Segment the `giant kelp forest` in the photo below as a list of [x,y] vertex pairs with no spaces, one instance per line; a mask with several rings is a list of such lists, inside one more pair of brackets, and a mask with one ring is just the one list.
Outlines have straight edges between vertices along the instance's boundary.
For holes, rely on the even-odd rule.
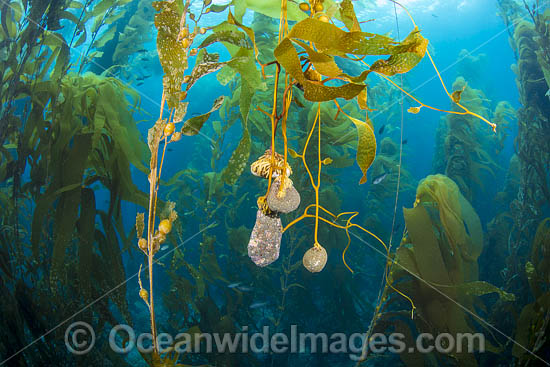
[[[520,101],[496,100],[483,88],[482,55],[472,56],[464,49],[457,73],[441,75],[431,43],[412,11],[390,0],[393,11],[405,14],[398,25],[379,34],[370,32],[377,19],[363,19],[352,0],[234,0],[222,3],[209,0],[0,0],[0,205],[0,365],[13,366],[489,366],[546,366],[550,360],[550,13],[546,0],[496,0],[515,58],[514,70]],[[116,354],[108,344],[110,328],[125,323],[140,332],[188,334],[256,332],[269,325],[272,332],[288,332],[293,324],[308,332],[341,333],[402,333],[411,346],[419,333],[483,333],[486,338],[485,352],[375,354],[361,349],[357,362],[344,353],[181,353],[152,344],[150,353]],[[431,173],[420,179],[403,158],[420,153],[410,150],[402,131],[411,116],[422,118],[428,109],[439,113]],[[448,104],[436,106],[416,95],[409,75],[422,63],[430,67]],[[95,329],[97,341],[89,354],[69,354],[63,338],[68,324],[83,320]],[[513,141],[513,154],[504,148]]]

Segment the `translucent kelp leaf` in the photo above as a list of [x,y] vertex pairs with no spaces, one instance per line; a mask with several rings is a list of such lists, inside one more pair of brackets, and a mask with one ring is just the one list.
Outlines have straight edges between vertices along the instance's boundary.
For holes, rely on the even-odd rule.
[[357,99],[358,105],[361,110],[366,110],[368,109],[367,100],[368,95],[367,94],[367,90],[365,87],[365,89],[361,91],[357,97]]
[[212,113],[220,108],[222,104],[225,97],[221,96],[215,100],[212,107],[210,111],[204,114],[197,116],[185,121],[184,125],[182,127],[181,132],[182,134],[190,136],[198,134],[198,133],[204,124],[208,119]]
[[265,90],[267,85],[262,81],[261,74],[256,67],[253,52],[249,50],[241,48],[233,57],[230,61],[227,62],[227,65],[232,68],[240,74],[244,81],[245,81],[254,89],[261,90]]
[[389,37],[372,33],[360,32],[348,32],[344,31],[332,24],[323,22],[313,18],[308,18],[293,26],[289,33],[288,37],[300,39],[314,43],[319,52],[322,52],[335,55],[345,54],[364,55],[380,55],[393,54],[395,47],[400,44]]
[[205,49],[201,49],[197,57],[195,65],[187,83],[186,90],[188,90],[201,78],[206,75],[217,71],[221,69],[226,63],[219,63],[219,54],[215,53],[209,54]]
[[339,5],[339,10],[342,22],[345,24],[349,31],[361,31],[360,25],[355,13],[352,1],[350,0],[343,0]]
[[368,169],[374,161],[376,154],[376,140],[371,122],[367,117],[367,122],[363,122],[350,116],[349,117],[355,125],[357,129],[358,140],[356,160],[364,176],[360,180],[359,184],[364,184],[367,180],[366,174]]
[[115,35],[116,28],[115,26],[111,26],[108,30],[103,33],[95,42],[94,40],[93,47],[96,48],[101,48],[106,45],[105,44],[113,39]]
[[187,57],[184,46],[178,41],[181,13],[178,7],[178,2],[162,1],[157,1],[152,4],[155,10],[159,12],[155,16],[155,25],[158,31],[157,42],[157,47],[159,59],[165,74],[163,79],[164,91],[166,95],[166,100],[170,108],[174,107],[180,99],[179,97],[185,69],[187,66]]
[[406,73],[416,66],[422,59],[424,57],[429,41],[422,36],[416,27],[399,46],[394,49],[391,56],[385,60],[378,60],[372,64],[370,70],[389,76],[402,73]]
[[302,70],[298,55],[296,50],[289,39],[285,38],[275,49],[274,54],[281,66],[295,79],[301,84],[304,89],[304,98],[310,101],[317,102],[327,101],[339,98],[351,99],[358,95],[365,87],[365,85],[350,83],[337,87],[330,87],[307,80]]
[[217,73],[216,77],[219,83],[223,86],[225,86],[234,79],[237,74],[237,71],[228,65],[227,64]]
[[325,76],[332,77],[336,77],[342,74],[342,70],[338,67],[333,57],[325,54],[317,52],[303,42],[299,41],[295,41],[308,53],[308,58],[319,73]]
[[87,37],[87,32],[85,28],[84,29],[81,36],[80,37],[77,41],[73,46],[75,48],[81,45],[86,41]]
[[243,135],[237,147],[231,156],[227,165],[222,172],[222,177],[223,181],[229,185],[234,185],[237,180],[241,175],[244,170],[247,166],[247,164],[250,154],[251,145],[251,141],[250,136],[248,130],[244,130]]
[[[466,257],[476,264],[477,268],[477,260],[483,249],[483,231],[480,219],[469,201],[459,192],[459,199],[461,210],[461,215],[467,230],[468,240],[468,248],[463,249],[467,252]],[[477,274],[474,275],[477,279]]]
[[389,281],[390,280],[392,281],[397,279],[396,272],[403,270],[414,275],[415,276],[420,277],[419,271],[415,259],[414,252],[413,248],[406,247],[401,245],[396,251],[395,260],[395,264],[399,267],[395,267],[391,269]]
[[[265,15],[272,18],[279,19],[281,12],[281,0],[242,0],[245,4],[246,8],[258,13]],[[307,17],[305,13],[300,10],[297,3],[289,1],[290,2],[286,2],[287,10],[287,19],[291,21],[299,21]]]
[[229,11],[227,23],[235,25],[246,33],[250,39],[252,43],[254,50],[254,55],[258,56],[258,49],[256,43],[254,31],[250,28],[242,24],[235,18],[231,12],[232,11]]
[[113,6],[116,0],[102,0],[96,4],[91,12],[91,16],[95,17],[98,16],[102,16],[106,13],[109,8]]
[[188,104],[188,102],[181,102],[179,103],[178,103],[175,109],[173,120],[174,122],[178,122],[182,121],[185,116],[187,112]]
[[248,83],[244,82],[241,83],[240,98],[240,110],[242,118],[241,120],[244,128],[247,129],[248,115],[249,117],[250,107],[254,93],[254,90]]
[[217,42],[226,42],[236,46],[250,49],[251,47],[244,33],[232,30],[226,30],[222,31],[216,32],[208,36],[199,46],[199,48],[203,48]]
[[496,293],[500,296],[502,300],[507,301],[515,301],[515,295],[504,291],[501,289],[491,284],[484,281],[475,281],[461,284],[456,287],[461,294],[469,296],[480,296],[491,293]]
[[232,3],[230,2],[227,4],[223,5],[219,5],[215,4],[210,6],[207,10],[207,12],[213,12],[218,13],[222,12],[229,7]]

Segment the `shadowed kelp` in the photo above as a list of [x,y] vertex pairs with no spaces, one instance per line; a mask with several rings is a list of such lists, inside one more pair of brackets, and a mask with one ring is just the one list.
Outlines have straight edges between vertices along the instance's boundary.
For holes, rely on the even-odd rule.
[[[463,197],[455,183],[444,175],[434,175],[422,180],[417,189],[416,200],[413,208],[404,210],[407,232],[394,256],[390,261],[393,265],[388,276],[388,282],[375,313],[375,320],[368,335],[392,327],[406,336],[406,343],[414,343],[414,337],[420,333],[429,333],[433,335],[442,330],[454,335],[461,333],[473,333],[486,326],[476,311],[477,297],[490,293],[496,293],[504,300],[513,302],[514,296],[486,282],[478,281],[478,266],[477,261],[483,245],[483,235],[479,218],[467,200]],[[455,353],[451,356],[434,352],[426,355],[418,353],[400,353],[400,358],[409,366],[423,365],[434,357],[440,365],[456,359],[458,365],[478,365],[472,353]],[[400,294],[405,293],[409,295],[416,316],[411,320],[407,320],[407,313],[395,306],[394,291]],[[485,347],[494,352],[500,351],[487,340]],[[369,352],[365,351],[364,357],[368,356]]]

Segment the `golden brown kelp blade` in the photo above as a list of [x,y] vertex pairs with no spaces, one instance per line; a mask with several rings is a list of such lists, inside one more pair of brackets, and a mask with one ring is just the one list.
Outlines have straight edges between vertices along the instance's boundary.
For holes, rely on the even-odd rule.
[[[479,217],[460,193],[455,183],[443,175],[429,176],[420,183],[417,192],[417,198],[414,208],[404,209],[404,213],[408,234],[396,252],[395,265],[389,277],[390,288],[395,288],[412,299],[418,316],[414,320],[414,325],[419,332],[433,332],[445,329],[454,335],[461,332],[473,332],[476,312],[474,305],[477,297],[490,293],[497,293],[503,301],[514,301],[514,295],[504,291],[486,282],[478,281],[477,266],[477,259],[480,254],[483,241]],[[459,353],[455,355],[461,364],[478,365],[474,357],[467,353]],[[487,341],[488,349],[494,352],[500,350]],[[441,355],[435,355],[440,362],[446,358]],[[407,363],[409,356],[400,356]]]

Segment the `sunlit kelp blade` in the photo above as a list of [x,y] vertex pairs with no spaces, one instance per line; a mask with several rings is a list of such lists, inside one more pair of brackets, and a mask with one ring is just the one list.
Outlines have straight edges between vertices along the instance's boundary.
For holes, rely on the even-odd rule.
[[208,36],[197,48],[203,48],[217,42],[226,42],[235,46],[240,47],[247,48],[251,48],[249,44],[245,35],[241,32],[233,30],[221,30],[223,31],[218,31]]
[[190,136],[198,134],[204,124],[208,119],[212,113],[218,110],[221,106],[225,97],[223,95],[215,100],[209,112],[198,116],[193,117],[186,121],[184,123],[181,129],[182,134]]
[[422,59],[426,52],[429,41],[421,36],[419,29],[415,28],[399,46],[395,47],[394,52],[387,60],[379,60],[372,64],[370,70],[389,76],[402,73],[406,73],[416,66]]
[[351,99],[359,94],[365,87],[364,85],[350,83],[337,87],[331,87],[312,82],[308,80],[302,71],[297,52],[289,39],[284,39],[275,50],[275,56],[277,60],[286,71],[304,87],[304,96],[307,100],[315,102],[327,101],[339,98]]
[[360,24],[357,18],[352,1],[350,0],[343,0],[339,5],[339,11],[342,22],[345,24],[349,31],[361,31]]
[[371,121],[363,122],[351,117],[349,117],[356,126],[358,139],[356,158],[357,163],[361,170],[363,175],[358,184],[363,184],[368,180],[366,175],[367,171],[375,159],[376,153],[376,141]]
[[186,88],[187,92],[199,79],[208,74],[213,73],[221,69],[226,63],[219,62],[219,54],[215,53],[208,53],[205,49],[201,49],[198,53],[195,66],[192,71],[190,76],[183,80],[187,83]]
[[245,169],[250,155],[251,143],[251,139],[248,130],[245,130],[241,139],[237,147],[233,153],[222,173],[222,180],[229,185],[234,185],[237,180]]
[[[241,19],[246,9],[254,11],[276,19],[281,15],[281,4],[280,0],[264,0],[260,1],[254,0],[236,0],[234,2],[236,10],[235,11],[237,17]],[[299,9],[297,3],[288,1],[287,4],[287,15],[289,20],[296,21],[304,19],[307,15]]]
[[389,37],[376,34],[363,32],[347,32],[342,30],[335,25],[312,18],[308,18],[293,26],[289,33],[288,37],[313,42],[319,51],[331,55],[353,54],[356,55],[379,55],[392,54],[398,50],[394,48],[400,44]]
[[340,76],[343,72],[337,65],[332,56],[316,51],[305,43],[298,40],[294,41],[301,46],[307,53],[309,59],[315,68],[316,71],[325,76],[331,77],[335,77]]
[[166,100],[170,108],[175,107],[178,101],[182,99],[180,94],[184,73],[187,67],[187,57],[186,50],[178,36],[180,31],[180,23],[182,11],[179,8],[177,2],[162,1],[155,1],[152,6],[159,12],[155,16],[155,25],[158,31],[157,42],[157,48],[160,62],[164,71],[163,85],[166,96]]

